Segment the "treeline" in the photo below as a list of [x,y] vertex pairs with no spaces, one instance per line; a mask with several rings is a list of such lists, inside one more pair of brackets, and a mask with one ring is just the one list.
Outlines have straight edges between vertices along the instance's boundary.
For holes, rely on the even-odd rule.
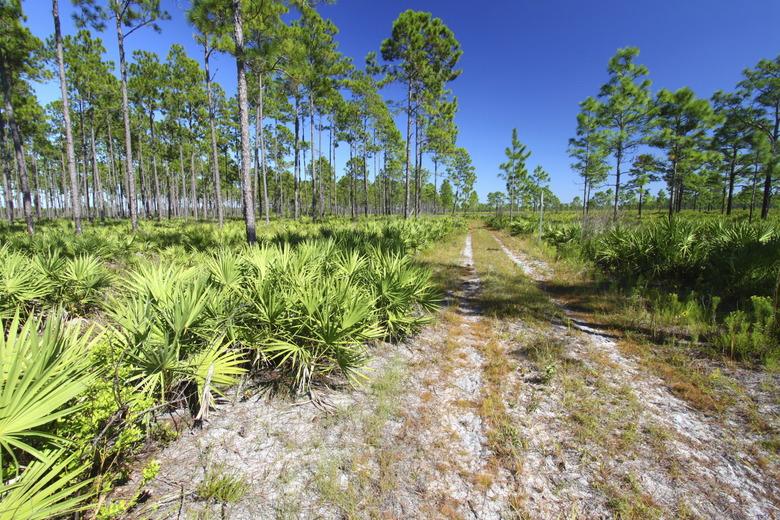
[[[749,209],[750,219],[759,211],[762,219],[767,219],[771,205],[780,155],[780,58],[762,60],[754,67],[743,71],[743,78],[732,92],[718,91],[709,100],[697,97],[691,89],[686,87],[673,91],[661,89],[652,95],[648,69],[635,61],[640,51],[636,48],[623,48],[610,59],[608,67],[609,78],[595,97],[589,97],[580,104],[576,134],[569,142],[569,154],[575,161],[571,166],[584,179],[582,196],[574,200],[585,214],[595,205],[601,207],[611,202],[614,218],[622,206],[637,206],[640,215],[649,198],[654,206],[664,205],[670,216],[684,209],[719,209],[730,215],[738,198]],[[666,182],[666,190],[651,198],[648,187],[654,181]],[[608,191],[595,192],[607,184],[611,174],[611,187]]]
[[[463,205],[473,192],[474,170],[466,150],[456,147],[457,128],[454,119],[458,103],[447,85],[459,75],[460,46],[452,31],[430,13],[406,11],[394,22],[390,36],[358,66],[338,50],[337,27],[305,0],[196,0],[187,13],[203,53],[189,57],[182,45],[173,44],[164,58],[144,49],[127,55],[124,42],[144,32],[161,30],[158,23],[169,18],[158,0],[75,1],[77,34],[62,34],[58,1],[52,0],[53,35],[43,43],[27,29],[20,0],[11,0],[1,4],[0,76],[4,98],[0,115],[0,143],[4,213],[9,223],[22,216],[31,235],[37,218],[72,217],[77,233],[85,219],[129,218],[135,230],[139,218],[213,218],[221,224],[226,216],[244,217],[249,243],[255,241],[255,218],[339,215],[400,214],[407,216]],[[214,54],[225,53],[236,59],[237,92],[228,94],[213,77]],[[399,103],[406,118],[405,133],[398,130],[392,108],[379,91],[391,82],[403,85],[406,97]],[[42,107],[33,92],[32,83],[58,78],[62,98]],[[105,59],[105,43],[92,33],[108,28],[115,32],[120,75],[114,76],[115,64]],[[431,157],[434,171],[423,168],[423,157]],[[336,154],[337,148],[346,146],[349,154]],[[346,155],[345,164],[337,164],[337,157]]]

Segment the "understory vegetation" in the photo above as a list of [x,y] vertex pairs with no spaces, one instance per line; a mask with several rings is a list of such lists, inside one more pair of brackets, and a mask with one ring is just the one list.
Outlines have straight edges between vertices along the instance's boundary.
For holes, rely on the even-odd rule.
[[[360,385],[371,340],[397,340],[419,329],[441,300],[429,270],[414,262],[415,252],[464,225],[460,219],[430,218],[411,221],[386,220],[275,224],[252,246],[244,245],[242,225],[229,222],[223,231],[205,224],[144,225],[142,231],[128,239],[119,225],[92,227],[79,237],[62,233],[61,223],[55,222],[32,237],[6,228],[0,250],[0,315],[3,325],[0,352],[3,370],[0,391],[0,467],[4,484],[0,497],[0,518],[50,518],[95,502],[123,477],[127,463],[148,439],[165,440],[176,433],[160,418],[177,410],[188,410],[195,421],[203,420],[226,389],[245,377],[261,373],[299,393],[310,392],[317,382],[336,377]],[[113,510],[96,513],[103,516],[121,513]]]
[[[586,221],[584,226],[573,213],[552,218],[543,227],[541,237],[546,246],[553,247],[557,257],[584,263],[592,268],[605,283],[624,293],[637,319],[645,318],[652,328],[662,328],[697,344],[739,360],[760,361],[769,366],[776,366],[780,358],[780,326],[778,322],[778,295],[780,284],[780,228],[774,223],[716,219],[684,214],[673,219],[659,218],[637,223],[610,224]],[[513,219],[491,218],[489,224],[517,235],[538,235],[539,219],[521,216]],[[652,330],[650,335],[657,335],[658,330]]]

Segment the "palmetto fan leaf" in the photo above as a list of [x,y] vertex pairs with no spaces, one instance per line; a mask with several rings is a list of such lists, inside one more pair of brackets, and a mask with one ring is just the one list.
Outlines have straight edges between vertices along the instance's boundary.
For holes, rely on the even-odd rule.
[[30,317],[22,324],[18,314],[10,321],[7,334],[0,334],[0,365],[2,372],[0,395],[0,467],[7,467],[8,463],[2,458],[8,454],[13,460],[19,451],[26,452],[40,459],[46,458],[35,445],[34,438],[57,443],[61,441],[45,431],[44,426],[77,410],[80,405],[72,403],[87,387],[95,376],[89,365],[88,352],[98,337],[90,339],[91,331],[82,334],[74,327],[65,328],[61,324],[61,315],[55,314],[43,324],[39,318]]
[[222,343],[222,338],[217,338],[210,346],[192,357],[188,362],[189,371],[197,385],[200,410],[199,417],[204,417],[207,411],[214,403],[214,393],[221,394],[221,389],[229,386],[235,383],[240,375],[244,374],[246,370],[243,366],[245,362],[245,357],[243,353],[236,350],[232,350],[226,345]]
[[44,273],[38,269],[36,264],[24,255],[0,250],[0,316],[10,317],[18,306],[29,310],[36,304],[40,303],[51,294],[53,287],[51,283]]
[[61,277],[61,281],[63,293],[63,298],[68,305],[79,309],[98,304],[101,300],[103,291],[110,286],[113,277],[97,257],[85,254],[65,262]]
[[17,479],[13,483],[0,485],[0,520],[13,520],[17,519],[34,520],[47,520],[85,509],[86,503],[92,496],[92,492],[85,492],[85,488],[91,483],[91,479],[85,478],[89,468],[89,464],[77,464],[76,454],[66,455],[64,450],[42,453],[41,460],[35,461],[28,465]]
[[205,266],[208,271],[209,277],[209,281],[217,288],[234,292],[240,290],[243,282],[243,258],[226,250],[223,250],[215,255],[208,257],[205,261]]

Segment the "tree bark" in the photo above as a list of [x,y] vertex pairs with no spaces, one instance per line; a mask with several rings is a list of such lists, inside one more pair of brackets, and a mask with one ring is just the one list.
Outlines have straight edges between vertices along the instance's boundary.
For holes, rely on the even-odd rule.
[[[363,146],[363,183],[364,199],[363,204],[364,208],[364,217],[368,217],[368,206],[369,202],[368,185],[368,171],[367,156],[368,158],[367,149],[367,143],[368,142],[364,141]],[[364,135],[367,135],[366,128],[367,124],[364,120]]]
[[191,194],[191,204],[193,216],[196,221],[199,219],[198,204],[197,192],[196,173],[196,164],[194,146],[193,142],[191,152],[191,169],[190,176],[191,184],[190,188]]
[[125,180],[129,205],[129,211],[131,222],[131,228],[134,233],[138,228],[137,203],[135,189],[135,178],[132,149],[131,126],[129,108],[127,84],[127,68],[124,45],[124,35],[122,29],[122,19],[117,15],[115,15],[115,21],[119,52],[120,70],[120,86],[122,101],[122,108],[124,125],[125,143]]
[[773,132],[770,137],[771,143],[770,155],[765,174],[761,217],[763,220],[767,219],[771,202],[773,173],[778,161],[778,153],[777,144],[780,137],[780,102],[774,107],[775,112]]
[[9,223],[12,224],[14,220],[14,203],[12,177],[11,173],[12,159],[9,152],[5,129],[6,128],[5,119],[5,115],[0,113],[0,153],[2,157],[3,164],[4,184],[4,190],[6,217]]
[[154,184],[155,212],[156,220],[160,222],[161,216],[161,201],[160,186],[157,162],[157,155],[154,150],[155,138],[155,129],[153,111],[154,110],[150,109],[149,116],[150,136],[152,149],[151,150]]
[[217,218],[220,228],[224,223],[224,217],[222,197],[221,182],[219,167],[214,111],[211,86],[211,81],[209,65],[209,59],[211,51],[208,47],[208,43],[204,42],[204,60],[208,108],[208,115],[210,128],[212,173],[214,182],[215,202]]
[[15,117],[14,110],[12,105],[10,80],[5,62],[0,58],[0,81],[2,84],[5,106],[5,115],[11,134],[19,175],[22,198],[23,213],[25,218],[28,234],[32,236],[34,233],[34,225],[33,221],[29,183],[23,144],[22,138]]
[[736,162],[737,150],[733,149],[730,164],[728,184],[727,198],[726,209],[726,215],[731,215],[732,209],[733,193],[735,181],[736,173]]
[[33,202],[36,220],[40,220],[41,216],[40,205],[40,196],[39,189],[38,176],[37,159],[34,152],[30,154],[32,180]]
[[79,98],[79,121],[81,133],[81,155],[83,171],[82,182],[84,201],[86,206],[87,216],[91,223],[94,219],[91,207],[89,189],[89,178],[88,174],[89,168],[89,156],[87,152],[87,148],[86,129],[84,119],[84,102],[83,98]]
[[93,177],[93,205],[96,209],[101,222],[105,220],[105,210],[102,186],[102,181],[97,162],[96,139],[95,135],[94,112],[94,108],[93,106],[90,116],[90,136],[91,158]]
[[244,56],[244,42],[241,0],[232,0],[232,5],[234,17],[234,34],[236,66],[237,70],[239,115],[240,123],[241,172],[243,197],[244,216],[247,240],[250,245],[256,243],[255,218],[251,187],[249,134],[248,98]]
[[144,166],[144,161],[142,143],[143,140],[139,137],[137,145],[138,147],[138,161],[141,192],[140,194],[144,213],[144,218],[148,218],[150,213],[149,208],[149,203],[147,195],[148,189],[146,174]]
[[295,103],[294,141],[295,139],[294,150],[294,218],[297,220],[300,216],[300,189],[299,185],[300,173],[300,115],[299,98],[296,93]]
[[620,188],[621,166],[623,152],[622,147],[618,147],[616,158],[616,173],[615,192],[613,214],[613,220],[617,220],[618,213],[619,197]]
[[61,95],[63,106],[63,114],[67,162],[68,172],[71,185],[71,193],[72,215],[76,234],[81,234],[82,230],[81,220],[80,201],[75,163],[75,157],[67,86],[64,63],[64,55],[58,4],[58,0],[52,0],[52,12],[54,21],[56,54]]
[[412,116],[411,111],[412,111],[411,104],[411,82],[407,86],[407,110],[406,153],[405,176],[405,187],[404,210],[404,219],[408,219],[409,215],[409,209],[410,189],[409,185],[410,165],[411,123]]

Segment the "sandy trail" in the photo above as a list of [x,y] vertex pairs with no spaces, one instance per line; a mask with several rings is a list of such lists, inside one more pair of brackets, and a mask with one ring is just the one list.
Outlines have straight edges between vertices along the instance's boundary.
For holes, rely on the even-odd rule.
[[[609,454],[611,471],[635,474],[644,492],[669,511],[684,502],[694,515],[709,518],[780,518],[780,501],[778,483],[763,471],[760,464],[747,448],[750,443],[758,440],[746,427],[705,415],[672,394],[661,379],[645,372],[634,360],[623,355],[613,339],[577,320],[573,311],[560,302],[553,300],[570,322],[571,329],[563,324],[552,324],[551,333],[567,343],[567,355],[586,364],[616,388],[628,386],[639,405],[639,427],[645,429],[661,427],[671,434],[665,445],[666,455],[660,459],[650,446],[642,446],[634,459],[618,453]],[[493,233],[501,249],[528,277],[537,282],[543,282],[551,277],[550,266],[519,251],[512,251]],[[573,479],[560,472],[551,472],[550,478]],[[543,482],[535,484],[537,489],[546,488]],[[574,465],[574,475],[581,473]],[[556,437],[547,432],[547,437]],[[670,461],[674,471],[670,471]]]

